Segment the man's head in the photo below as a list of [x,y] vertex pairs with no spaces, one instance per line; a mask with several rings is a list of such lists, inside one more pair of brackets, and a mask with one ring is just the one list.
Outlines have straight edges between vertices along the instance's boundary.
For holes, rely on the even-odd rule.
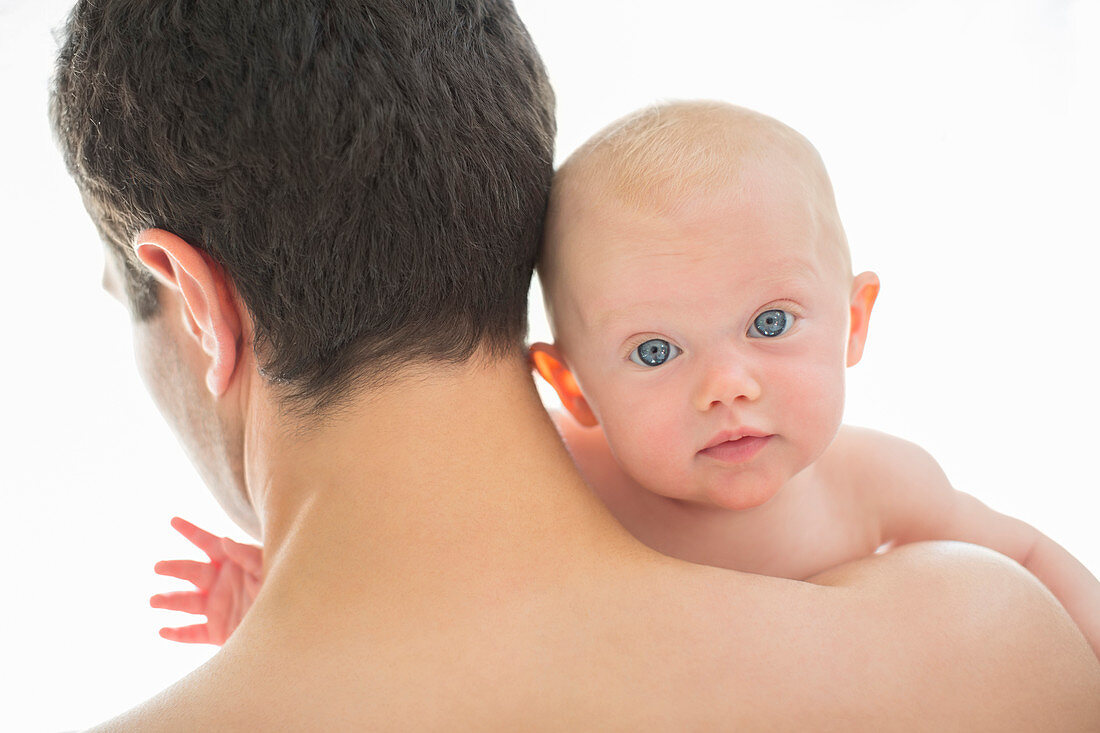
[[725,104],[696,102],[653,107],[608,127],[570,157],[555,179],[539,271],[557,344],[535,346],[533,360],[581,423],[600,424],[623,468],[640,484],[661,495],[741,509],[760,505],[822,453],[839,429],[844,399],[844,368],[859,361],[878,282],[872,272],[852,277],[847,245],[827,175],[816,151],[802,136],[771,118]]
[[242,527],[259,537],[255,501],[244,484],[247,446],[256,385],[298,429],[333,412],[360,388],[383,383],[407,367],[462,363],[476,353],[520,355],[526,327],[526,300],[549,188],[554,128],[553,99],[541,62],[509,0],[223,0],[185,1],[80,0],[72,12],[61,49],[49,112],[70,170],[108,249],[106,282],[132,308],[139,369],[215,496]]
[[73,11],[61,51],[51,106],[52,121],[71,170],[112,256],[118,258],[135,318],[145,320],[157,312],[157,287],[134,250],[136,234],[154,227],[175,234],[223,271],[248,313],[261,372],[282,388],[290,406],[306,410],[340,401],[357,382],[379,379],[410,361],[462,361],[481,345],[500,353],[520,348],[526,325],[526,298],[549,184],[554,126],[552,94],[539,58],[508,0],[466,0],[325,2],[306,0],[235,0],[136,2],[129,0],[80,1]]

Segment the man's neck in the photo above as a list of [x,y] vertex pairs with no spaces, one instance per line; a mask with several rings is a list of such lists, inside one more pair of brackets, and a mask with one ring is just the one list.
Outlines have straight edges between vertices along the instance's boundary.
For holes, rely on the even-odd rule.
[[404,592],[443,593],[448,584],[488,582],[500,584],[525,576],[529,582],[535,557],[540,568],[564,571],[574,564],[604,562],[617,548],[629,554],[640,547],[583,484],[543,408],[524,362],[519,358],[439,368],[436,373],[403,379],[362,398],[336,420],[303,436],[276,430],[272,419],[253,419],[246,445],[248,487],[264,527],[265,586],[295,585],[295,598],[328,597],[335,588],[362,590],[354,596],[369,599]]

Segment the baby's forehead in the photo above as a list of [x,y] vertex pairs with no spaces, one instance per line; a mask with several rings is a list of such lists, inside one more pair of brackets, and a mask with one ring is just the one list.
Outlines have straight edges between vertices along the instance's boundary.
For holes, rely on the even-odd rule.
[[[548,225],[547,254],[560,260],[560,265],[567,268],[595,258],[677,253],[690,257],[699,228],[720,228],[724,222],[729,234],[719,242],[729,254],[736,254],[745,238],[770,238],[803,252],[832,244],[847,251],[828,180],[802,155],[794,155],[773,145],[738,142],[742,149],[647,149],[645,156],[609,149],[584,162],[587,169],[569,170],[553,196]],[[595,228],[604,236],[584,236]]]
[[571,304],[574,313],[590,326],[603,319],[603,312],[650,301],[665,309],[669,303],[685,307],[722,310],[744,300],[803,294],[826,283],[843,284],[834,276],[836,258],[822,256],[825,251],[836,249],[832,232],[822,225],[813,204],[782,186],[772,191],[768,182],[744,196],[718,188],[689,197],[674,211],[653,211],[621,202],[593,204],[591,198],[564,229],[559,255],[559,282],[551,296],[559,299],[558,305]]
[[[575,152],[559,170],[553,185],[540,273],[548,306],[590,278],[584,272],[592,261],[661,253],[663,241],[672,244],[667,253],[691,254],[683,245],[690,242],[690,222],[714,215],[714,209],[736,208],[736,226],[749,227],[809,243],[818,256],[850,275],[850,262],[830,183],[815,148],[794,130],[764,115],[723,103],[685,102],[648,109],[608,126]],[[610,222],[623,223],[633,236],[621,237]],[[734,231],[729,242],[734,248],[738,242]],[[588,236],[595,229],[605,236]]]

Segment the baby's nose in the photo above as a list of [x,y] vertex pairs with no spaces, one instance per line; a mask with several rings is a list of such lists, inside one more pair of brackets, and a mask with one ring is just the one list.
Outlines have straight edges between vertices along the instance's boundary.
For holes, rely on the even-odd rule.
[[752,402],[760,397],[762,390],[760,382],[748,365],[743,362],[732,360],[726,360],[707,366],[698,382],[692,400],[694,407],[700,411],[706,411],[720,405],[731,406],[738,402]]

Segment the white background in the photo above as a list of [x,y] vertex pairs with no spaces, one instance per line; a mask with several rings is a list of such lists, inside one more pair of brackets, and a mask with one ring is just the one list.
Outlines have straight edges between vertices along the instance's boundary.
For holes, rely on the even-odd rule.
[[[865,358],[849,375],[848,422],[882,429],[918,442],[938,458],[956,486],[1039,527],[1100,573],[1096,455],[1100,440],[1096,302],[1100,239],[1100,104],[1100,3],[1084,0],[864,1],[519,0],[520,10],[546,60],[559,99],[559,160],[609,120],[658,99],[712,97],[759,109],[797,128],[819,148],[831,173],[857,270],[874,269],[883,281]],[[177,513],[215,531],[244,539],[207,494],[145,394],[132,364],[127,315],[99,289],[101,249],[52,142],[45,115],[46,89],[55,46],[52,36],[70,0],[0,0],[0,179],[3,432],[0,450],[3,664],[8,678],[0,702],[0,730],[67,730],[100,721],[155,693],[209,657],[214,647],[188,647],[159,639],[156,629],[184,619],[146,607],[148,595],[177,586],[152,574],[153,562],[190,552],[167,523]],[[538,298],[533,300],[532,338],[548,338]]]

